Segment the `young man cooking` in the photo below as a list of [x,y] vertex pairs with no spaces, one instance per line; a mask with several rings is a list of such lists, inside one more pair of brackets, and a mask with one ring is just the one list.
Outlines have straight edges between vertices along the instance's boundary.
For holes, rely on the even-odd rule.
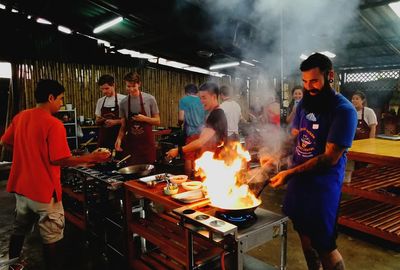
[[[344,269],[344,261],[336,246],[336,224],[346,161],[346,150],[351,146],[357,126],[357,114],[352,104],[345,98],[331,88],[329,83],[333,81],[333,67],[329,58],[319,53],[315,53],[302,62],[300,67],[304,89],[304,96],[297,107],[292,127],[292,133],[296,138],[293,159],[293,166],[287,170],[281,172],[271,179],[271,186],[276,187],[288,182],[287,191],[284,202],[283,210],[291,219],[300,237],[304,255],[309,269],[340,269]],[[268,161],[268,157],[261,157],[259,161],[263,164]]]
[[218,100],[219,90],[218,85],[212,82],[206,82],[199,87],[199,95],[205,110],[209,112],[203,129],[198,139],[197,139],[182,147],[174,148],[167,152],[167,158],[174,158],[179,154],[182,156],[186,153],[198,150],[202,153],[206,151],[216,152],[218,146],[225,144],[227,141],[227,120],[224,111],[219,106]]
[[120,109],[121,125],[118,136],[115,143],[115,149],[118,151],[124,151],[124,156],[131,154],[131,156],[127,161],[128,165],[137,164],[151,164],[155,162],[156,158],[155,138],[151,127],[160,125],[159,111],[156,100],[153,96],[140,90],[141,84],[140,77],[137,73],[131,72],[125,75],[124,79],[128,96],[121,101]]
[[58,111],[63,104],[64,88],[61,84],[53,80],[42,80],[38,82],[34,93],[37,104],[36,108],[25,110],[16,115],[0,140],[1,144],[13,150],[13,156],[12,165],[7,185],[7,192],[15,193],[16,201],[16,215],[9,246],[9,259],[19,257],[23,246],[25,235],[31,231],[34,223],[37,223],[43,243],[43,255],[47,270],[62,269],[62,251],[60,251],[60,241],[63,237],[64,221],[64,212],[62,202],[62,192],[60,180],[60,166],[74,166],[84,163],[106,162],[110,155],[109,151],[93,153],[79,157],[72,156],[67,142],[66,131],[61,121],[51,115]]
[[121,120],[119,116],[119,107],[122,99],[127,96],[115,92],[115,84],[114,77],[106,74],[101,76],[98,81],[98,85],[104,96],[98,99],[95,112],[96,118],[96,124],[101,126],[99,130],[98,143],[98,147],[101,147],[110,149],[114,149],[115,142],[118,135],[121,123]]

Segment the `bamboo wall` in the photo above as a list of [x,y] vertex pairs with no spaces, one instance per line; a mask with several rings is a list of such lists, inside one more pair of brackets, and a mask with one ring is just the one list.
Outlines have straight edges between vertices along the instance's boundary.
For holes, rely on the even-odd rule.
[[184,94],[184,86],[188,83],[194,83],[199,85],[207,80],[213,80],[219,83],[229,83],[229,78],[222,79],[196,73],[180,72],[173,70],[157,69],[149,67],[138,69],[125,66],[115,66],[63,63],[47,61],[26,61],[16,64],[13,68],[16,74],[13,74],[13,80],[16,81],[14,91],[20,91],[22,99],[19,108],[20,110],[33,107],[35,106],[34,94],[34,88],[39,80],[44,78],[58,80],[66,89],[64,103],[72,103],[77,110],[77,115],[83,115],[87,118],[94,118],[95,107],[97,100],[102,94],[97,85],[98,78],[104,74],[109,74],[114,76],[116,83],[116,88],[118,92],[125,94],[123,78],[126,73],[132,71],[136,71],[141,75],[142,85],[142,90],[155,96],[160,110],[161,126],[176,126],[178,121],[178,104],[179,100]]

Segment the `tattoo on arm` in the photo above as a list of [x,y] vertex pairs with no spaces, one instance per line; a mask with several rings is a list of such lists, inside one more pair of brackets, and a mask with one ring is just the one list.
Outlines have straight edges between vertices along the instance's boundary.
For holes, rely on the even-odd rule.
[[325,148],[325,152],[323,154],[316,156],[312,158],[306,162],[292,169],[297,173],[314,170],[325,169],[329,168],[331,166],[336,164],[346,149],[342,147],[332,143],[327,143]]

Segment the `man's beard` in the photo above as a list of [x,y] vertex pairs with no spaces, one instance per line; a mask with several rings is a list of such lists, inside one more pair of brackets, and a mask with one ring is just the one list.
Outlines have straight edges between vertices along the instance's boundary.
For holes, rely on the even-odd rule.
[[[325,83],[321,91],[319,91],[315,89],[309,90],[305,90],[304,88],[304,95],[302,99],[302,108],[304,109],[308,112],[315,113],[321,113],[328,112],[332,109],[333,101],[333,97],[335,96],[335,92],[330,87],[329,83]],[[310,95],[310,91],[313,92],[318,92],[318,94],[314,96]]]

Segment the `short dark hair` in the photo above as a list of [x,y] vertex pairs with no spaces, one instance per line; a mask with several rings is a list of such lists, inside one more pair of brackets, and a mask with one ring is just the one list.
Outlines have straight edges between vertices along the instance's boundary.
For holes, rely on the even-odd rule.
[[183,88],[185,89],[185,93],[195,94],[198,93],[198,89],[196,85],[194,84],[188,84]]
[[59,83],[59,82],[55,80],[45,79],[41,79],[37,84],[36,88],[34,92],[35,99],[37,103],[43,103],[48,102],[49,96],[52,95],[56,98],[56,97],[65,92],[65,90],[64,86]]
[[134,72],[130,72],[128,73],[124,76],[123,80],[126,81],[134,83],[139,83],[141,82],[140,77],[140,75],[138,73]]
[[227,85],[222,85],[220,88],[220,94],[221,94],[227,97],[231,97],[233,90],[231,86]]
[[210,93],[211,94],[215,94],[217,97],[218,99],[219,93],[219,88],[217,84],[213,82],[205,82],[199,87],[199,91],[206,91]]
[[110,75],[106,74],[104,75],[102,75],[99,79],[97,84],[100,86],[105,85],[103,84],[107,84],[113,86],[115,82],[114,77]]
[[354,92],[351,97],[353,97],[355,95],[359,96],[361,98],[362,102],[362,103],[365,107],[367,104],[366,96],[364,92],[358,90]]
[[331,60],[326,56],[320,53],[314,53],[301,63],[300,68],[301,71],[307,71],[311,69],[316,68],[318,67],[322,73],[327,76],[329,72],[333,69],[333,66]]
[[291,92],[292,94],[293,95],[295,91],[295,90],[299,89],[303,91],[303,87],[301,85],[297,85],[293,87]]

